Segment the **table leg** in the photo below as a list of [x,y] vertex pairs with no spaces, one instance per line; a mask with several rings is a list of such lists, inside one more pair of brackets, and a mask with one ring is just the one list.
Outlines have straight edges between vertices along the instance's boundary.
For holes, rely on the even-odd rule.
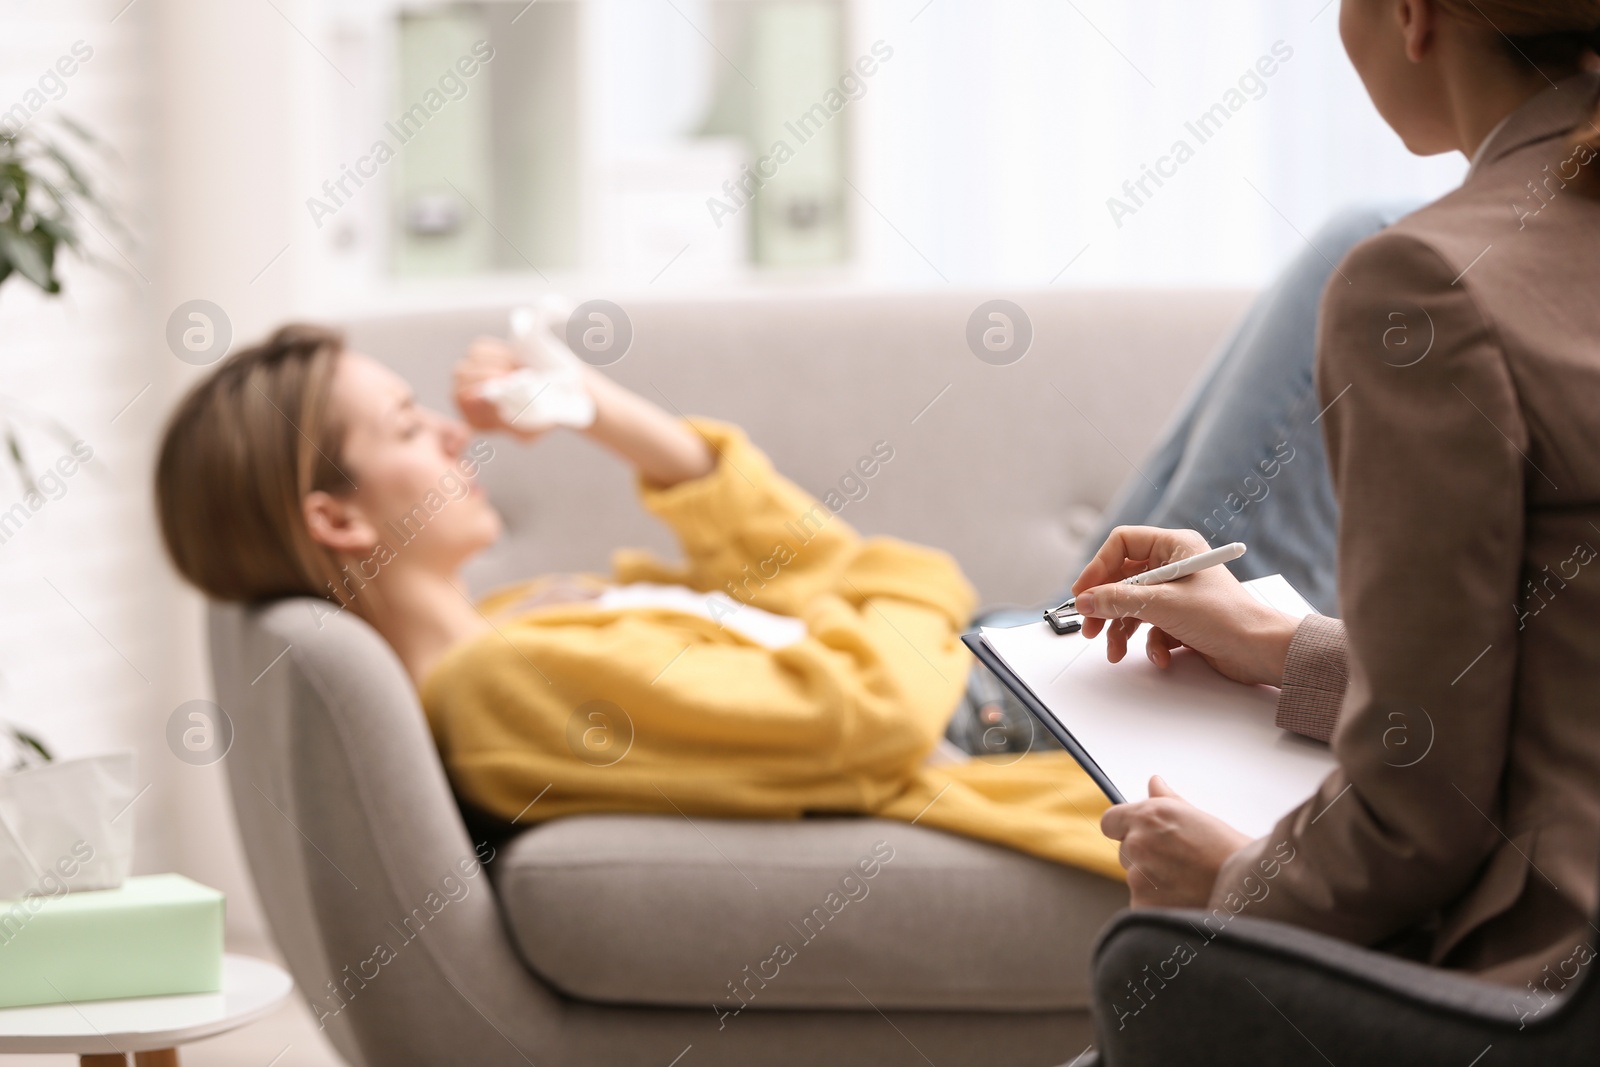
[[179,1057],[176,1048],[168,1048],[157,1050],[136,1052],[135,1057],[135,1067],[179,1067]]
[[112,1054],[80,1054],[80,1067],[126,1067],[127,1063],[125,1054],[119,1053]]

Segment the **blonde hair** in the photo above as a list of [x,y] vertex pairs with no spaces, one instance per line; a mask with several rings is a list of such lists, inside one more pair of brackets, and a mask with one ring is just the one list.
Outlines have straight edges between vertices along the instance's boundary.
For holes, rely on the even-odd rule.
[[[1586,51],[1600,57],[1600,0],[1440,0],[1441,6],[1455,16],[1489,26],[1507,40],[1507,47],[1532,62],[1549,59],[1565,62],[1583,58]],[[1586,194],[1600,198],[1600,118],[1600,105],[1574,132],[1570,147],[1586,156],[1587,162],[1575,184]]]
[[165,430],[156,469],[155,494],[160,528],[167,553],[181,575],[206,594],[219,600],[248,602],[291,595],[329,596],[340,576],[335,555],[309,537],[302,510],[303,497],[317,489],[342,495],[354,488],[340,468],[339,455],[343,432],[330,408],[331,385],[344,342],[340,333],[314,325],[290,324],[279,329],[262,343],[233,354],[182,399]]

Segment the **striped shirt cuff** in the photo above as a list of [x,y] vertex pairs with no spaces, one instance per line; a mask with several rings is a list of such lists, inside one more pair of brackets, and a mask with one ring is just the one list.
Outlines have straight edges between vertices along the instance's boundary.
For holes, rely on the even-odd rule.
[[1284,680],[1276,710],[1276,723],[1279,727],[1326,743],[1330,741],[1337,722],[1348,680],[1346,635],[1343,621],[1314,614],[1302,620],[1289,647],[1284,666]]

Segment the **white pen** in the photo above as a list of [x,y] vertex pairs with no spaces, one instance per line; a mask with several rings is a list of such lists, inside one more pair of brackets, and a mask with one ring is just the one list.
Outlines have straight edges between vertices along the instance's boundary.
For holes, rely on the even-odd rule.
[[[1143,586],[1167,583],[1209,568],[1229,562],[1245,554],[1247,547],[1243,542],[1236,542],[1122,579],[1120,584]],[[1057,608],[1045,613],[1044,618],[1057,634],[1075,633],[1082,628],[1082,618],[1076,611],[1076,596],[1069,598]]]
[[1141,586],[1166,583],[1239,558],[1248,550],[1243,542],[1236,542],[1122,579],[1122,584]]

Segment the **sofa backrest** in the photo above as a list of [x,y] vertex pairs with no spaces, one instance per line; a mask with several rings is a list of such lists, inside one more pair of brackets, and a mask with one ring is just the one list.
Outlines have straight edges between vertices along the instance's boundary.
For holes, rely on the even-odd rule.
[[[1243,313],[1248,292],[1038,291],[999,294],[964,292],[853,294],[825,293],[620,301],[634,331],[630,349],[605,372],[669,409],[739,422],[787,475],[815,495],[837,487],[877,442],[887,442],[894,456],[838,514],[865,533],[894,535],[947,549],[960,561],[988,605],[1038,602],[1062,587],[1097,513],[1145,455],[1208,356]],[[553,434],[530,447],[500,442],[481,479],[506,518],[507,534],[468,574],[476,591],[549,570],[605,570],[610,548],[633,544],[673,553],[664,531],[638,508],[622,466],[573,434]],[[361,318],[347,324],[352,344],[396,368],[414,384],[423,402],[449,410],[450,368],[476,334],[505,335],[508,306]],[[1004,367],[983,363],[968,346],[968,322],[979,305],[998,296],[1016,302],[1030,319],[1034,339],[1022,360]]]

